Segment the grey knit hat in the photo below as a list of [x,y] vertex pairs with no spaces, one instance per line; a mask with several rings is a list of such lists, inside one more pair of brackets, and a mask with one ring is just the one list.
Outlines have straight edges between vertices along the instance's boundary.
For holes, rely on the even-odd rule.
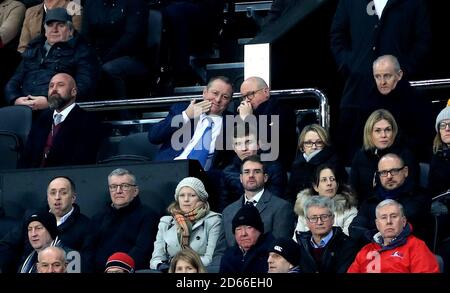
[[206,190],[202,181],[197,178],[193,177],[186,177],[180,181],[176,188],[174,197],[177,202],[178,198],[181,188],[185,187],[189,187],[193,189],[196,193],[199,198],[203,201],[206,202],[208,198],[208,194]]
[[437,132],[439,132],[439,123],[444,120],[450,119],[450,98],[447,103],[447,105],[439,114],[436,119],[435,127]]

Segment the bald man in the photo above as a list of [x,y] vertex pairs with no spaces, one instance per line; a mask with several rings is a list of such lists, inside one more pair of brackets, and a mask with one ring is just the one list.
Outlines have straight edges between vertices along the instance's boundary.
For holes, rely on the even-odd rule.
[[38,273],[66,273],[67,264],[66,259],[66,252],[62,248],[54,246],[50,246],[38,252],[38,256],[37,269]]
[[33,123],[26,145],[22,162],[22,167],[47,167],[88,164],[92,164],[96,162],[96,157],[100,142],[103,136],[103,130],[98,121],[87,112],[80,108],[76,103],[76,99],[78,91],[75,80],[69,75],[65,73],[58,73],[51,78],[48,89],[48,101],[49,109],[43,111],[39,118]]

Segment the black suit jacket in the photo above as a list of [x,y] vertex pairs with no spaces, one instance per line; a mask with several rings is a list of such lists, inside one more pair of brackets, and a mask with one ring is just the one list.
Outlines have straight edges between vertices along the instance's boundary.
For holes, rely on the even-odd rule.
[[[102,138],[103,138],[104,132],[99,122],[90,114],[76,105],[71,111],[62,124],[54,139],[52,147],[49,152],[46,165],[47,167],[71,165],[78,165],[95,163],[98,149]],[[37,120],[33,123],[32,128],[29,134],[21,164],[22,167],[40,167],[47,138],[51,130],[53,121],[53,110],[48,109],[43,111]]]

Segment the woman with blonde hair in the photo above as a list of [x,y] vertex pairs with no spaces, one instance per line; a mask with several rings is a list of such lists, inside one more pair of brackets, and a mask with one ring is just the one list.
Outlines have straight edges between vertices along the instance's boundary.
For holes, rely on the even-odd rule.
[[202,182],[198,178],[192,177],[187,177],[180,181],[175,190],[175,201],[169,205],[168,210],[170,215],[161,217],[158,227],[158,231],[154,245],[154,249],[150,263],[150,268],[162,271],[167,271],[171,259],[181,250],[187,247],[191,248],[200,255],[201,260],[204,266],[210,265],[214,254],[224,250],[224,240],[218,243],[218,239],[222,239],[224,237],[222,225],[222,215],[211,211],[208,201],[208,194]]
[[333,147],[331,146],[328,131],[318,124],[311,124],[304,127],[299,137],[298,144],[299,155],[292,165],[291,172],[286,194],[287,199],[291,202],[295,202],[297,193],[306,188],[310,187],[311,179],[315,169],[320,165],[326,163],[334,166],[339,174],[345,182],[347,179],[347,174]]
[[386,154],[391,153],[399,155],[408,167],[411,177],[414,182],[418,182],[420,167],[413,153],[400,142],[398,135],[398,128],[396,120],[390,112],[384,109],[378,109],[373,112],[367,120],[364,127],[363,146],[355,155],[353,159],[350,177],[352,187],[355,191],[358,197],[359,205],[372,194],[374,185],[378,162],[381,157]]
[[306,218],[304,212],[304,205],[307,199],[313,196],[325,196],[332,199],[335,207],[334,226],[341,227],[342,231],[347,235],[349,235],[348,229],[353,219],[357,214],[357,201],[355,196],[349,186],[345,184],[339,176],[334,167],[328,164],[322,164],[316,168],[310,183],[312,187],[302,190],[298,195],[295,203],[294,210],[298,217],[297,225],[294,232],[294,240],[295,238],[295,233],[307,231],[309,230],[306,222]]
[[206,269],[202,262],[200,257],[197,252],[196,252],[189,247],[186,247],[177,253],[172,260],[170,264],[169,273],[207,273]]

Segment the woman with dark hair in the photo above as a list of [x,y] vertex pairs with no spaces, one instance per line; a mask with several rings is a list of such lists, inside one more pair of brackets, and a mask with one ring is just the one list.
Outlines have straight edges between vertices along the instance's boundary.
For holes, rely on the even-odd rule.
[[300,192],[297,197],[294,208],[295,213],[298,215],[298,219],[294,234],[294,240],[296,232],[303,232],[309,230],[306,223],[306,218],[304,212],[304,205],[307,199],[313,196],[325,196],[331,198],[334,202],[335,208],[336,210],[334,216],[334,226],[338,226],[342,228],[343,232],[347,235],[349,226],[353,219],[357,214],[357,201],[355,196],[349,186],[344,183],[339,176],[334,166],[327,164],[323,164],[318,166],[313,174],[312,181],[310,182],[311,187]]
[[347,180],[347,174],[334,149],[330,144],[329,135],[326,129],[317,124],[311,124],[304,127],[299,137],[298,148],[301,153],[292,165],[291,169],[291,173],[286,193],[286,197],[290,202],[294,202],[298,193],[302,190],[310,187],[311,180],[313,173],[317,166],[326,163],[334,166],[339,173],[339,176],[343,178],[343,182]]
[[351,186],[356,193],[360,204],[373,193],[373,189],[375,182],[377,167],[379,159],[384,155],[390,153],[394,153],[401,157],[408,169],[413,182],[418,182],[420,171],[419,165],[413,153],[402,144],[398,137],[398,126],[396,120],[390,112],[384,109],[378,109],[373,112],[367,120],[364,127],[363,146],[355,155],[352,162],[350,177]]

